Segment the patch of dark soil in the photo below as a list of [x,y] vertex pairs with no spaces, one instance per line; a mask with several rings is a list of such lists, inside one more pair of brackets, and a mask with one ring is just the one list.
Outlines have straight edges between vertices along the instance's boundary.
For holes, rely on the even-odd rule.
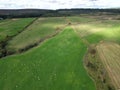
[[96,54],[96,50],[95,49],[91,49],[90,52],[92,54]]
[[71,21],[70,23],[69,21],[68,25],[72,25]]

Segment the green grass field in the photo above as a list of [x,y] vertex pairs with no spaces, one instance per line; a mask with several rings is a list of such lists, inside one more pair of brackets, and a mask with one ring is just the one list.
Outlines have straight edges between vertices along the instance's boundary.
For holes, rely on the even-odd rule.
[[[85,45],[84,45],[80,39],[71,28],[66,28],[64,31],[57,36],[45,42],[41,45],[27,52],[20,55],[11,56],[3,59],[1,59],[0,66],[1,70],[0,75],[0,77],[2,77],[0,81],[0,89],[3,90],[41,90],[39,89],[44,90],[95,90],[95,86],[93,82],[87,74],[82,63],[83,57],[86,51],[87,50]],[[11,82],[12,80],[12,84]]]
[[[113,41],[119,43],[120,43],[120,24],[119,26],[120,21],[118,20],[109,20],[111,21],[106,21],[102,22],[100,27],[105,28],[103,30],[99,31],[85,37],[90,43],[97,43],[101,40]],[[99,30],[99,27],[98,28]]]
[[[23,30],[24,27],[34,20],[36,18],[12,19],[0,21],[0,40],[4,40],[7,34],[8,35],[10,36],[15,35],[12,39],[8,41],[6,46],[5,46],[7,50],[16,51],[16,53],[19,49],[24,48],[39,41],[40,40],[46,38],[44,42],[39,43],[36,47],[32,47],[28,50],[20,54],[17,53],[13,55],[5,57],[0,59],[0,90],[101,90],[96,87],[97,82],[95,82],[89,74],[88,74],[83,62],[89,47],[93,44],[97,45],[101,42],[113,42],[119,44],[120,44],[120,20],[105,20],[83,16],[71,16],[67,17],[53,17],[39,18],[22,32],[18,34],[18,30],[19,31]],[[59,32],[57,35],[50,38],[49,37],[49,36],[54,35],[58,30]],[[109,86],[108,89],[104,90],[109,90]]]
[[[90,43],[97,43],[103,40],[112,41],[119,43],[120,43],[120,27],[119,23],[120,25],[120,20],[99,20],[88,18],[84,19],[84,18],[82,19],[80,18],[76,20],[76,25],[73,24],[74,28],[75,28],[77,33],[83,38],[84,38]],[[71,22],[73,18],[74,19],[73,17],[71,20]],[[77,16],[76,18],[78,18]]]
[[23,19],[19,18],[21,19],[14,19],[2,20],[0,23],[0,41],[6,38],[6,36],[11,36],[15,35],[19,32],[23,30],[24,27],[28,25],[28,24],[34,20],[34,18],[21,18]]
[[54,34],[54,32],[55,34],[57,30],[61,28],[67,24],[64,19],[65,18],[59,17],[55,17],[57,18],[40,18],[37,20],[29,27],[23,32],[12,39],[12,40],[8,42],[8,44],[7,48],[11,50],[12,49],[14,49],[16,51],[22,48],[27,47],[27,46],[32,44],[38,42],[39,40]]

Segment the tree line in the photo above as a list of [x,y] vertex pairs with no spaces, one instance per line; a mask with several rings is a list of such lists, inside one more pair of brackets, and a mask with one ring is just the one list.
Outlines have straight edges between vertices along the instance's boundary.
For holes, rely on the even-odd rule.
[[101,14],[105,13],[110,14],[120,14],[120,9],[66,9],[52,10],[37,9],[19,9],[18,10],[16,9],[17,10],[13,9],[2,10],[1,8],[0,13],[0,18],[6,19],[7,18],[19,18],[34,17],[54,17],[65,16],[69,16],[81,14],[94,14],[98,13]]

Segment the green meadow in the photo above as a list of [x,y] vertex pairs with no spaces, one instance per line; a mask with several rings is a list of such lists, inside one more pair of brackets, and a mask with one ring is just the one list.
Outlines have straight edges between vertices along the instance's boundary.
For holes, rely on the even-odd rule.
[[[7,35],[12,36],[13,36],[11,40],[7,41],[6,50],[18,51],[18,50],[26,47],[40,41],[40,40],[45,39],[43,42],[38,43],[38,45],[29,49],[22,53],[16,53],[12,55],[4,57],[0,59],[0,90],[97,90],[96,85],[96,83],[88,73],[84,65],[84,59],[86,55],[88,49],[88,45],[83,41],[85,41],[90,44],[89,45],[93,44],[97,44],[102,41],[107,41],[114,42],[119,44],[120,42],[120,20],[99,20],[95,18],[93,18],[82,16],[71,16],[67,17],[55,17],[37,18],[39,19],[31,18],[26,18],[12,19],[0,21],[0,40],[4,40]],[[29,25],[33,20],[36,20],[30,25]],[[23,28],[29,24],[28,28]],[[17,32],[22,31],[21,34]],[[58,32],[57,34],[55,33]],[[48,36],[53,36],[51,37]]]
[[1,78],[2,76],[0,83],[0,88],[4,90],[4,89],[9,90],[40,90],[38,89],[45,90],[95,90],[95,86],[93,81],[90,78],[85,70],[82,61],[83,63],[83,58],[85,53],[87,49],[86,47],[80,39],[71,28],[67,28],[57,36],[49,40],[48,40],[39,46],[27,52],[20,55],[11,56],[6,58],[1,59],[0,66],[1,70],[0,75]]
[[11,36],[15,35],[21,31],[22,31],[24,27],[28,25],[28,24],[34,20],[34,18],[21,18],[17,19],[12,19],[2,20],[0,23],[0,41],[6,38],[6,36]]
[[[24,31],[15,37],[10,41],[9,40],[7,48],[11,50],[12,49],[14,49],[16,51],[22,48],[27,47],[27,46],[37,42],[42,39],[47,37],[56,33],[57,30],[63,28],[61,27],[65,26],[66,22],[65,24],[64,18],[60,17],[55,17],[57,18],[40,18],[37,20],[30,26]],[[56,22],[57,20],[57,24]]]

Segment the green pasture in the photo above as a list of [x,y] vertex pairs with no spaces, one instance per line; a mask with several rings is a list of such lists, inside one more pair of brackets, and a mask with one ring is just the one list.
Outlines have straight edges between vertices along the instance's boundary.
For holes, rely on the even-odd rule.
[[16,51],[19,49],[27,47],[27,46],[35,43],[39,41],[39,40],[49,36],[55,34],[57,30],[61,29],[67,24],[65,20],[63,19],[65,18],[59,17],[53,18],[47,17],[49,18],[40,18],[37,20],[29,27],[24,31],[15,37],[10,41],[9,40],[7,48],[10,49],[14,49]]
[[0,64],[0,69],[1,67],[0,74],[0,90],[95,90],[95,86],[94,82],[90,78],[85,70],[85,69],[83,65],[83,59],[85,52],[86,54],[87,49],[86,44],[85,46],[81,40],[71,28],[67,28],[60,33],[60,34],[53,38],[45,42],[37,47],[32,49],[27,52],[17,55],[10,56],[5,58],[1,59]]
[[84,37],[91,43],[97,43],[103,40],[106,41],[110,41],[120,43],[120,21],[118,20],[114,21],[116,20],[112,20],[110,21],[106,21],[102,22],[100,27],[97,27],[99,28],[97,29],[102,28],[100,31],[93,33],[87,36]]
[[17,19],[12,19],[2,20],[0,23],[0,41],[6,38],[6,36],[11,36],[15,35],[21,31],[22,31],[25,26],[26,26],[36,18],[15,18]]
[[[36,18],[26,18],[12,19],[4,20],[0,21],[0,40],[4,40],[8,34],[8,36],[10,36],[17,35],[7,42],[7,44],[6,48],[9,52],[9,50],[16,51],[20,49],[25,48],[30,45],[40,41],[41,39],[48,38],[43,42],[42,42],[37,46],[25,52],[20,54],[16,54],[9,56],[0,59],[0,90],[97,90],[95,86],[96,82],[95,83],[88,74],[83,65],[83,60],[88,48],[85,42],[83,41],[89,42],[89,44],[93,44],[93,43],[97,44],[101,41],[111,41],[115,42],[120,43],[120,20],[102,20],[88,17],[84,16],[71,16],[67,17],[53,17],[39,18],[22,32],[18,34],[19,31],[24,30],[22,29]],[[55,36],[51,38],[48,37],[52,35],[53,35],[59,30],[61,30],[60,33]]]
[[[85,18],[84,16],[82,21],[82,19],[81,18],[83,18],[82,17],[79,18],[80,17],[74,17],[74,18],[72,17],[73,20],[75,20],[74,23],[76,20],[76,23],[79,23],[74,25],[73,23],[73,26],[76,31],[81,37],[86,39],[88,42],[93,43],[97,43],[104,40],[107,41],[111,41],[115,42],[120,43],[120,20],[99,20],[90,18],[83,19]],[[81,23],[80,21],[79,21],[81,19],[81,20]],[[74,19],[75,18],[77,19]]]

